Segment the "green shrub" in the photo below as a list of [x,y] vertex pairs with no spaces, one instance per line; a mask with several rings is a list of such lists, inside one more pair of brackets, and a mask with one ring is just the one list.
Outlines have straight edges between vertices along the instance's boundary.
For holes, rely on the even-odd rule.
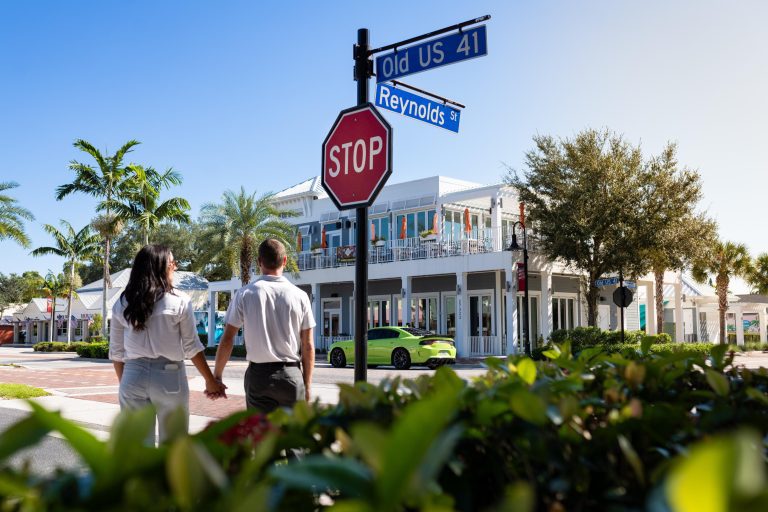
[[89,341],[93,343],[104,343],[109,341],[109,339],[110,338],[102,336],[96,335],[89,338]]
[[746,341],[745,339],[745,343],[743,349],[746,351],[768,351],[768,343],[763,343],[758,340],[756,341]]
[[33,345],[33,350],[39,352],[76,352],[78,347],[90,344],[87,342],[83,342],[71,342],[69,345],[65,342],[40,342]]
[[[624,339],[623,343],[630,344],[640,344],[645,336],[645,332],[640,330],[636,331],[624,331]],[[618,344],[622,343],[621,337],[622,337],[621,331],[609,331],[605,333],[605,344]]]
[[25,399],[51,395],[48,392],[40,388],[30,386],[25,384],[7,383],[0,383],[0,399]]
[[653,344],[657,344],[672,343],[672,337],[667,333],[662,333],[654,335],[643,335],[641,341],[649,340],[648,341]]
[[[235,357],[246,358],[246,347],[243,345],[234,345],[231,356]],[[207,346],[205,349],[205,354],[209,356],[215,356],[218,346]]]
[[105,342],[95,342],[93,343],[85,344],[77,348],[77,352],[79,356],[84,358],[105,359],[109,359],[109,344]]
[[[41,478],[7,466],[0,475],[2,510],[116,510],[196,510],[326,510],[329,501],[343,510],[393,511],[402,510],[705,510],[713,495],[719,510],[768,510],[768,491],[765,436],[768,432],[768,372],[735,368],[725,346],[710,347],[711,354],[654,352],[655,345],[642,344],[653,352],[628,358],[619,353],[607,354],[602,346],[587,348],[574,358],[567,343],[546,353],[549,360],[537,363],[523,357],[487,360],[488,373],[467,383],[446,367],[413,380],[387,379],[378,384],[341,385],[337,406],[299,403],[289,412],[279,410],[266,417],[246,411],[215,423],[194,437],[178,433],[163,447],[145,446],[144,439],[155,423],[149,410],[129,411],[118,416],[109,441],[100,441],[85,430],[32,403],[32,414],[7,430],[0,445],[0,467],[12,455],[38,442],[46,433],[57,429],[81,455],[86,467]],[[284,453],[301,450],[304,457],[288,462]]]

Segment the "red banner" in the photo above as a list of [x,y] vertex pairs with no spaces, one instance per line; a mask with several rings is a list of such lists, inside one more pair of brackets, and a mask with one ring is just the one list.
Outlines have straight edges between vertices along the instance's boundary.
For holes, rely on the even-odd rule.
[[52,301],[51,299],[47,299],[47,313],[51,313],[52,311]]
[[524,291],[526,282],[525,275],[525,264],[520,262],[517,265],[518,290],[519,291]]

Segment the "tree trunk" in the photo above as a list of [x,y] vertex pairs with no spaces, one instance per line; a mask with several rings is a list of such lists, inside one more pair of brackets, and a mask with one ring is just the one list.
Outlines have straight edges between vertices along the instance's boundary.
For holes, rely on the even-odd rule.
[[149,243],[149,231],[148,229],[144,229],[144,246],[148,245]]
[[250,282],[250,268],[253,257],[251,249],[250,237],[246,235],[241,242],[240,259],[240,264],[241,282],[244,287]]
[[55,341],[54,336],[54,331],[55,333],[54,327],[56,307],[56,298],[54,293],[52,301],[51,315],[50,320],[50,326],[49,330],[50,334],[49,339],[51,342]]
[[727,297],[729,280],[728,276],[723,274],[719,274],[716,278],[716,289],[718,297],[719,307],[720,344],[728,344],[728,340],[726,336],[726,314],[728,307]]
[[654,269],[655,287],[655,302],[656,324],[656,334],[661,334],[663,330],[664,313],[663,306],[663,282],[665,269],[659,268]]
[[105,338],[107,337],[106,327],[107,325],[107,294],[108,288],[111,288],[111,283],[109,275],[110,240],[109,236],[105,238],[104,270],[103,273],[103,285],[102,308],[101,336]]
[[70,279],[68,296],[67,313],[67,342],[68,346],[72,340],[71,332],[72,333],[71,305],[73,294],[73,288],[74,280],[75,264],[74,259],[71,263],[70,272]]
[[590,281],[588,284],[588,290],[586,295],[587,303],[587,314],[588,326],[593,327],[597,326],[598,299],[599,297],[599,288],[594,284],[597,278],[594,276],[590,276]]

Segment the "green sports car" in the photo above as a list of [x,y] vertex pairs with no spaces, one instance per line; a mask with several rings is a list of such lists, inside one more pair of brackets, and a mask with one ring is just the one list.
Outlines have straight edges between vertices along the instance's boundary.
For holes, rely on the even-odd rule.
[[[367,362],[368,366],[391,365],[398,369],[408,369],[413,364],[424,365],[433,369],[446,364],[454,364],[456,357],[456,349],[452,338],[444,335],[437,335],[425,330],[415,328],[390,326],[373,328],[368,330],[368,349]],[[354,340],[335,341],[329,348],[328,360],[333,367],[341,368],[354,363]]]

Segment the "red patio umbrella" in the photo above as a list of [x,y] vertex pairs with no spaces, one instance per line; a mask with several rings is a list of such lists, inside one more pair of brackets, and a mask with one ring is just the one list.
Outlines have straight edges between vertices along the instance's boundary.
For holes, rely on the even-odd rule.
[[300,230],[297,234],[297,252],[301,252],[302,250],[302,236]]
[[400,239],[405,239],[406,237],[407,223],[406,218],[404,215],[402,218],[400,234]]
[[373,222],[371,222],[370,227],[370,235],[371,241],[374,241],[375,237],[376,239],[375,232],[375,226]]
[[327,248],[326,239],[326,231],[324,225],[321,232],[321,247],[322,249],[326,249]]
[[464,215],[464,225],[465,223],[464,229],[467,236],[468,238],[471,231],[470,216],[468,208],[465,208]]
[[433,234],[437,234],[438,232],[438,215],[436,211],[433,216],[433,227],[432,232]]

